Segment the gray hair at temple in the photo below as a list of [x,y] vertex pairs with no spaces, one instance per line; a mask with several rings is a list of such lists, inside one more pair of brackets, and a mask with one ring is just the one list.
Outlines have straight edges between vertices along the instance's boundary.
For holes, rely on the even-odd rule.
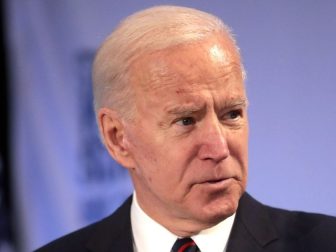
[[[221,33],[225,34],[232,40],[236,47],[238,54],[239,50],[229,28],[217,17],[205,12],[190,8],[174,6],[157,6],[136,13],[128,17],[120,23],[118,27],[108,36],[99,49],[96,55],[93,65],[93,81],[94,103],[96,114],[101,107],[106,107],[114,109],[125,119],[131,119],[135,111],[135,107],[132,100],[133,95],[131,85],[129,85],[129,71],[133,62],[142,55],[181,44],[192,43],[205,39],[216,33]],[[241,65],[243,78],[245,75],[244,69]]]

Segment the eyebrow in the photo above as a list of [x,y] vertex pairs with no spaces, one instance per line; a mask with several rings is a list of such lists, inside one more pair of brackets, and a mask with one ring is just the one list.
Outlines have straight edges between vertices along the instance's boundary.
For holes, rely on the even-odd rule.
[[[174,115],[190,115],[197,112],[204,111],[206,108],[205,104],[201,105],[191,104],[190,105],[186,104],[184,105],[168,107],[168,108],[164,110],[169,114]],[[230,100],[226,100],[223,102],[219,103],[216,107],[221,109],[225,108],[240,107],[246,107],[248,106],[248,102],[247,98],[235,98]]]
[[189,115],[200,111],[205,110],[205,105],[201,105],[201,106],[195,104],[189,105],[185,104],[187,105],[182,105],[174,107],[167,108],[166,111],[168,114],[177,115]]
[[243,107],[247,107],[248,105],[248,100],[247,98],[243,98],[239,97],[240,98],[235,98],[218,103],[219,104],[215,107],[221,108],[225,108],[236,107],[240,106]]

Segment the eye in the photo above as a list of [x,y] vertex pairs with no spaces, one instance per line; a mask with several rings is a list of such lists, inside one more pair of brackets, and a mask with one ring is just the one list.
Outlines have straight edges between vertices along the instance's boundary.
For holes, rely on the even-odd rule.
[[226,120],[235,120],[241,117],[242,117],[242,111],[240,110],[233,110],[231,111],[230,111],[226,114],[225,114],[223,119]]
[[230,119],[235,119],[241,116],[241,111],[239,110],[233,110],[235,111],[230,111],[229,114]]
[[185,117],[183,118],[182,118],[176,121],[176,124],[183,126],[187,126],[195,124],[195,122],[196,122],[194,118],[190,117]]

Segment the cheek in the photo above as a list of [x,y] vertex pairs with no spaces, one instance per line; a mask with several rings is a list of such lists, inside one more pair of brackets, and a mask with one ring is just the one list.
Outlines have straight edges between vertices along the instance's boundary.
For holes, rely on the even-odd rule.
[[128,134],[127,144],[129,152],[135,164],[134,170],[138,177],[140,177],[144,179],[150,183],[155,183],[156,178],[160,177],[165,167],[161,167],[166,163],[162,159],[166,156],[163,155],[161,145],[154,141],[153,134],[147,134],[147,131],[139,127],[132,130],[131,134]]
[[153,153],[149,139],[146,135],[144,130],[140,127],[138,126],[136,127],[129,127],[125,128],[125,140],[124,142],[129,154],[136,164],[137,167],[133,167],[136,169],[146,160],[155,163],[156,161],[155,157],[156,157],[155,153]]
[[229,139],[228,140],[229,147],[231,156],[232,156],[236,159],[243,170],[247,170],[248,154],[248,130],[247,128],[242,130],[241,131],[232,133]]
[[132,142],[130,146],[130,150],[131,154],[137,165],[136,169],[142,169],[142,167],[146,168],[147,170],[156,167],[158,162],[157,150],[151,147],[153,146],[149,143],[144,142],[144,140],[138,139],[134,139],[136,140]]
[[[178,196],[178,192],[182,190],[181,186],[185,184],[185,176],[189,176],[186,168],[189,162],[187,158],[186,150],[170,143],[165,143],[153,149],[147,154],[152,156],[148,159],[143,161],[143,168],[147,170],[143,171],[148,181],[151,177],[150,184],[157,189],[154,190],[163,194],[168,194],[172,197]],[[170,195],[174,190],[174,195]],[[153,156],[157,158],[154,159]]]

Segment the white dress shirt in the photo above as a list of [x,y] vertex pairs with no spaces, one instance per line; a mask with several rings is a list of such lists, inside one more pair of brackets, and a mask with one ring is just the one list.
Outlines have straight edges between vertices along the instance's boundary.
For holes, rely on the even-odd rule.
[[[178,237],[174,234],[148,216],[140,207],[137,201],[135,192],[133,195],[133,201],[131,207],[131,221],[133,236],[133,242],[134,252],[158,252],[158,247],[160,252],[170,252],[173,245]],[[201,252],[225,252],[229,236],[234,222],[235,214],[216,225],[197,234],[191,237],[195,241]]]

